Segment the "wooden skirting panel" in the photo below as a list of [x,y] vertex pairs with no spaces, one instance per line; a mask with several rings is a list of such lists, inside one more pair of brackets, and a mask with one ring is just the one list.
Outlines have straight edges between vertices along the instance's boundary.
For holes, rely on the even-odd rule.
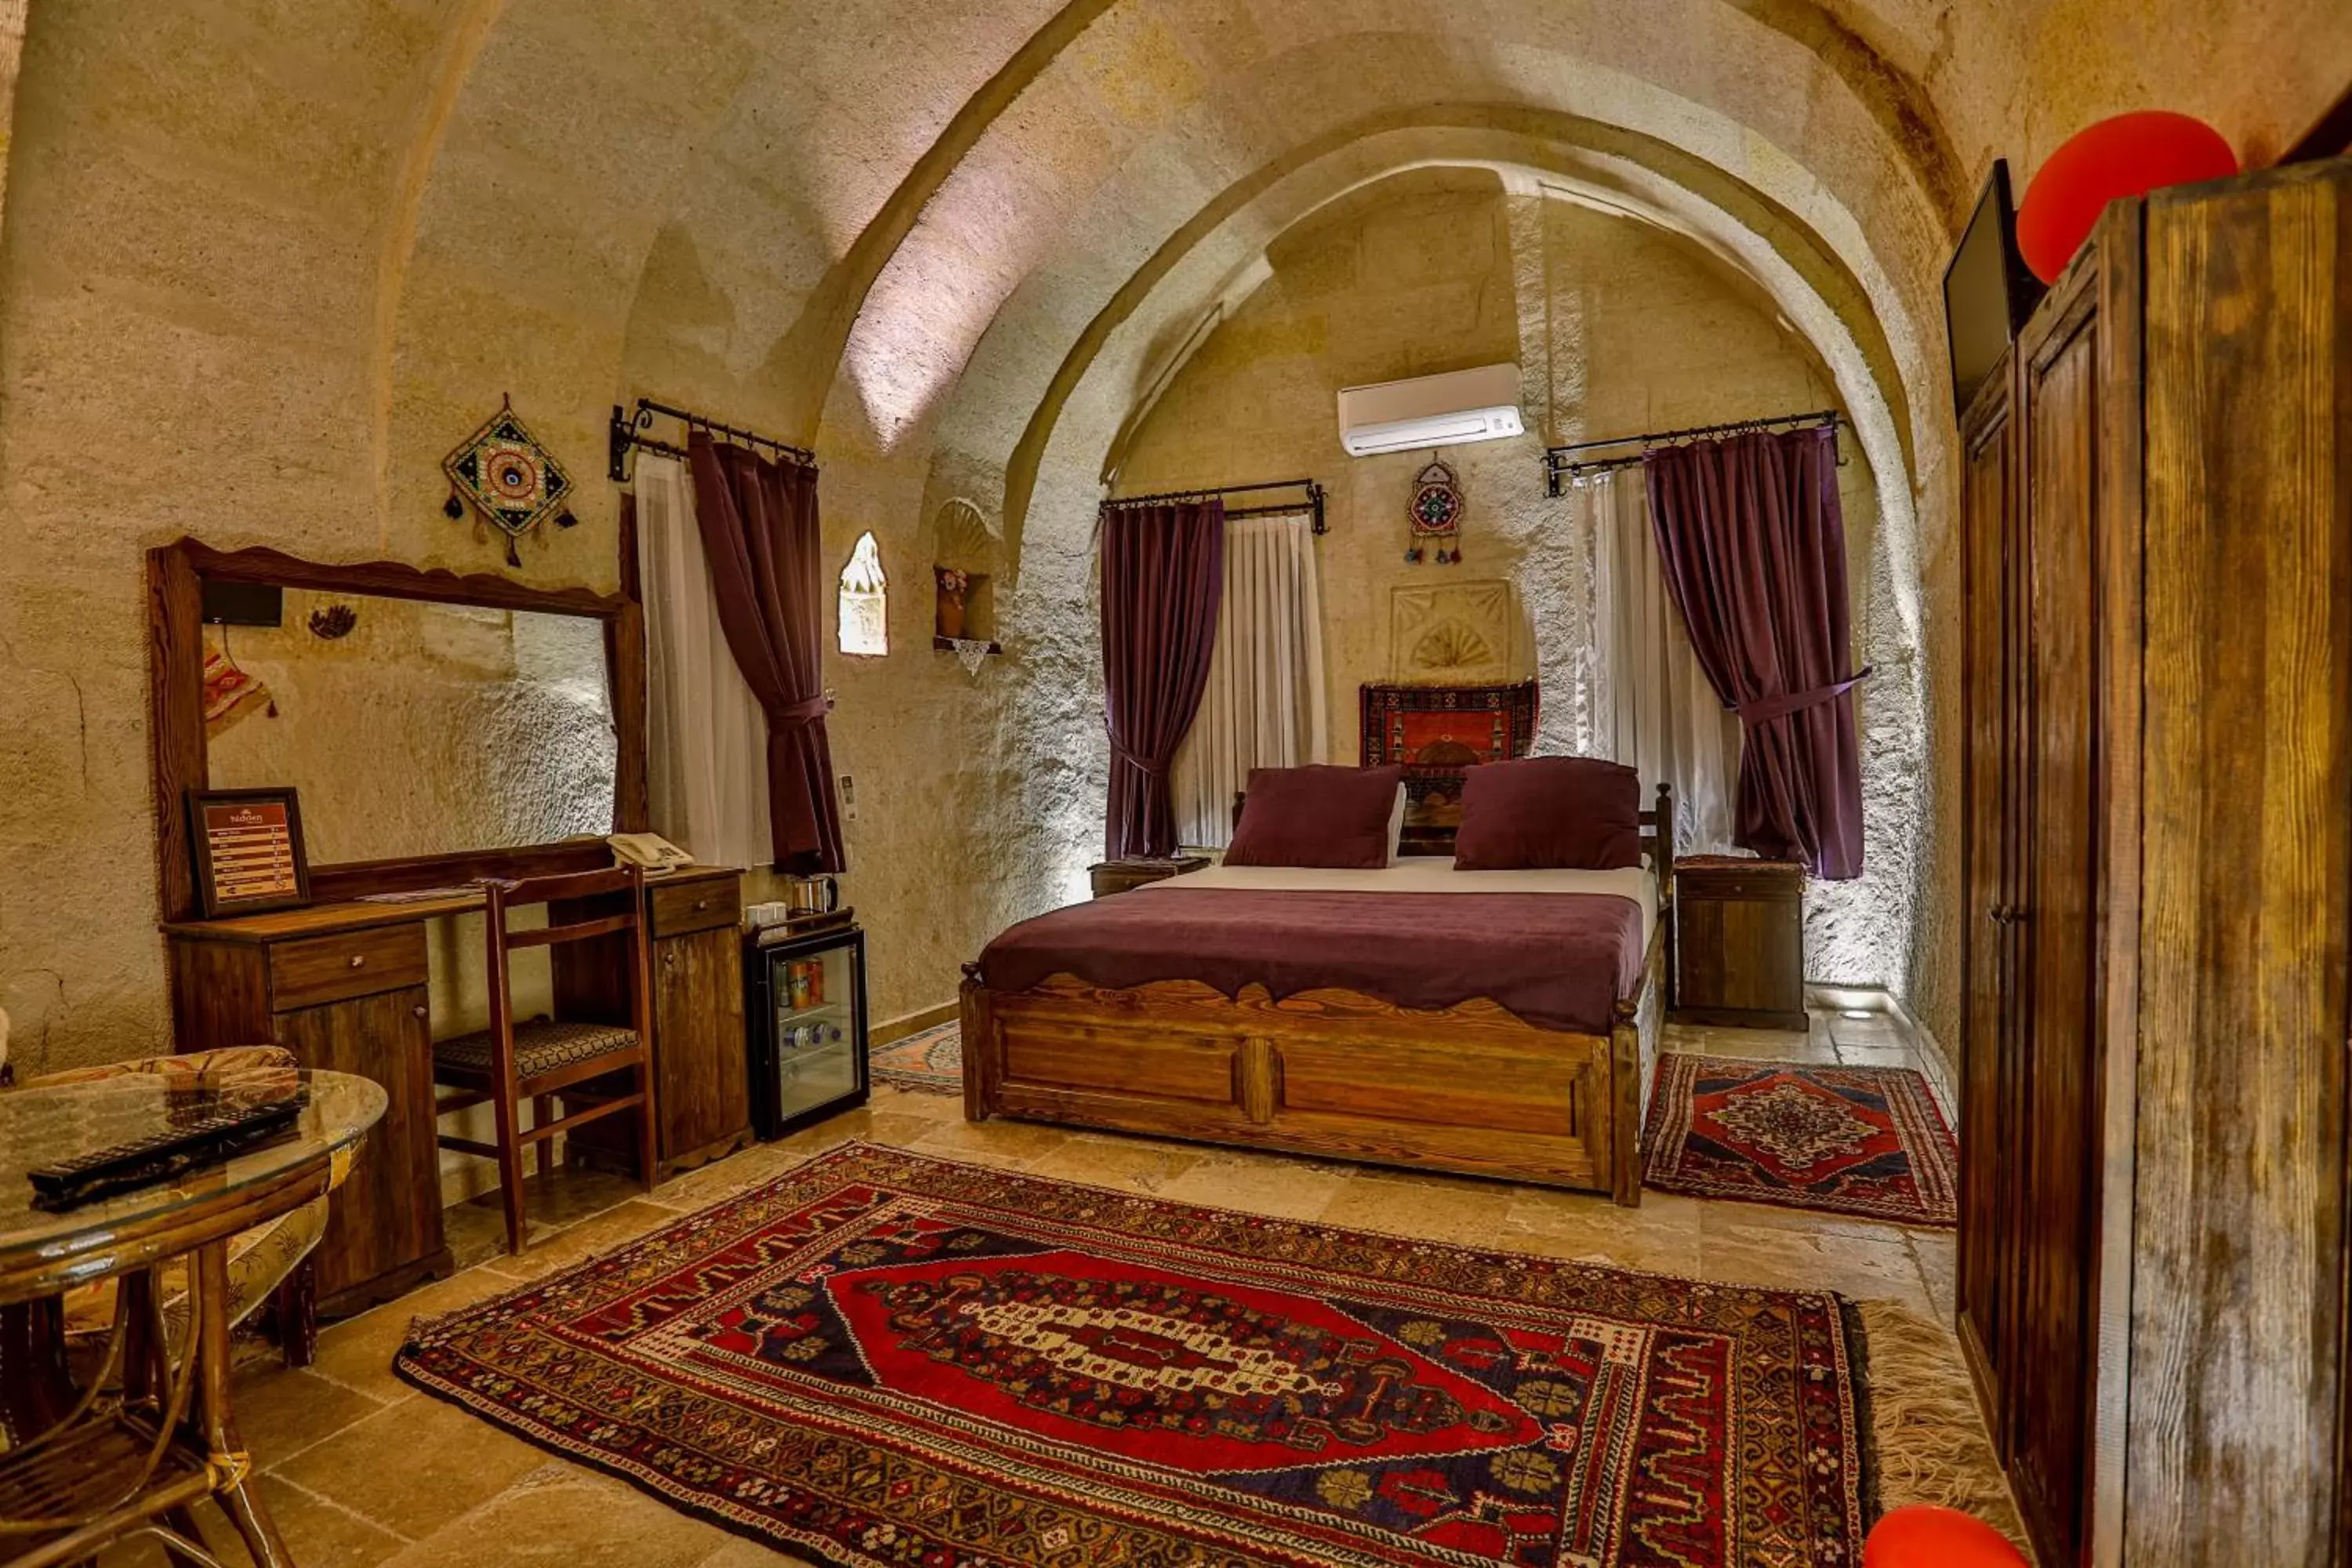
[[994,993],[977,976],[965,981],[962,1002],[967,1115],[976,1121],[997,1115],[1608,1192],[1629,1207],[1640,1202],[1640,1125],[1654,1068],[1664,995],[1663,925],[1635,996],[1620,1004],[1618,1023],[1605,1037],[1537,1028],[1483,999],[1435,1013],[1403,1009],[1352,991],[1320,990],[1276,1001],[1255,984],[1231,999],[1198,981],[1162,982],[1128,989],[1103,989],[1063,974],[1024,993]]

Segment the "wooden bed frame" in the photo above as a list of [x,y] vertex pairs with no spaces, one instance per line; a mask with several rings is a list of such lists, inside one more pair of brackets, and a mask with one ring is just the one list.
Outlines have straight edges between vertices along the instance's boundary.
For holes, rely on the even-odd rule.
[[1625,1207],[1641,1202],[1641,1127],[1654,1078],[1672,966],[1673,798],[1662,784],[1655,811],[1642,813],[1643,840],[1658,879],[1658,913],[1633,994],[1619,1000],[1612,1030],[1601,1036],[1535,1027],[1483,997],[1436,1012],[1403,1008],[1349,989],[1313,990],[1277,1002],[1255,984],[1231,999],[1199,981],[1161,981],[1122,990],[1095,986],[1065,973],[1021,993],[992,991],[971,963],[961,992],[966,1117],[976,1121],[998,1116],[1452,1172],[1607,1193]]

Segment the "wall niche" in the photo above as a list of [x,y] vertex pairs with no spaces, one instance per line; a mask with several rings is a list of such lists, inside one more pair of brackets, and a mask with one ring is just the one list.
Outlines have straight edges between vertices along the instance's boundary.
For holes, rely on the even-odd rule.
[[966,657],[968,667],[987,655],[1003,652],[998,637],[995,588],[1003,552],[1002,542],[976,504],[961,497],[944,502],[932,518],[931,536],[934,601],[934,647]]

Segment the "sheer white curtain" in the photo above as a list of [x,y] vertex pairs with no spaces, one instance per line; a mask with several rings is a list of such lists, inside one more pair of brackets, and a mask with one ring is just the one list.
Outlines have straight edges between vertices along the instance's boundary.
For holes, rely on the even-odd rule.
[[766,776],[766,723],[757,700],[741,676],[720,626],[709,571],[693,510],[691,480],[686,466],[656,453],[639,452],[636,461],[637,537],[648,657],[649,796],[654,828],[705,863],[763,868],[773,860]]
[[1592,688],[1591,695],[1594,752],[1636,767],[1642,776],[1645,805],[1662,778],[1675,791],[1678,853],[1720,853],[1731,847],[1739,744],[1738,721],[1727,710],[1701,669],[1663,580],[1642,471],[1630,468],[1587,476],[1570,491],[1572,516],[1591,563]]
[[1254,766],[1295,766],[1327,760],[1328,749],[1319,593],[1310,518],[1301,515],[1237,520],[1228,523],[1222,602],[1206,691],[1171,773],[1180,841],[1186,845],[1221,847],[1231,841],[1233,800]]

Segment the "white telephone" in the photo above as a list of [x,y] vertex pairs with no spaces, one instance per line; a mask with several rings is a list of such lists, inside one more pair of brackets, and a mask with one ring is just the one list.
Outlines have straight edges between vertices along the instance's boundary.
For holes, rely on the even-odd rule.
[[656,835],[643,834],[615,834],[608,837],[607,842],[622,861],[658,872],[693,864],[693,858],[688,853]]

